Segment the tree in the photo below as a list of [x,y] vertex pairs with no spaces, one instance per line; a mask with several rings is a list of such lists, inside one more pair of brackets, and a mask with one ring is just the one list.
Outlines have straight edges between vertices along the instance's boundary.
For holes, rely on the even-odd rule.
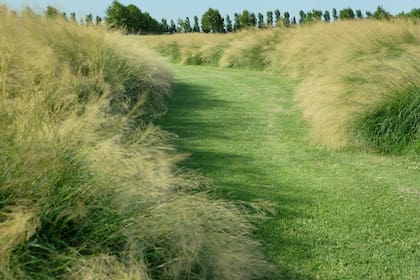
[[184,25],[184,20],[183,20],[179,18],[178,17],[177,24],[177,31],[178,33],[185,32]]
[[293,16],[292,25],[297,25],[297,21],[295,16],[294,18]]
[[241,18],[241,26],[244,27],[249,27],[251,25],[250,22],[250,14],[248,10],[244,10],[242,13]]
[[367,18],[369,19],[373,17],[373,15],[370,11],[366,11],[366,13],[365,13]]
[[408,17],[413,18],[420,18],[420,8],[414,8],[409,12]]
[[363,18],[362,11],[359,9],[357,9],[356,12],[356,16],[358,19],[362,19]]
[[331,18],[330,19],[330,14],[328,10],[325,10],[324,13],[324,19],[326,22],[330,22]]
[[85,15],[85,24],[88,26],[92,26],[93,24],[93,16],[90,12],[89,14]]
[[171,20],[169,31],[171,34],[176,32],[177,30],[176,25],[174,21],[175,20]]
[[96,16],[95,21],[95,25],[97,26],[101,24],[102,22],[102,18],[98,16]]
[[272,11],[268,11],[267,14],[267,27],[272,27],[273,25],[273,13]]
[[203,14],[201,22],[202,24],[202,28],[203,32],[209,33],[210,32],[224,32],[224,21],[220,13],[217,9],[214,9],[210,8]]
[[76,13],[75,12],[71,12],[70,15],[70,21],[74,22],[78,21],[76,19]]
[[382,6],[378,6],[376,11],[373,14],[373,18],[379,20],[388,20],[392,18],[392,15],[383,8]]
[[276,25],[280,22],[281,18],[281,14],[279,10],[277,8],[274,12],[275,16],[275,25],[278,26]]
[[141,32],[146,30],[146,20],[140,9],[136,6],[132,4],[131,4],[126,7],[125,8],[127,12],[126,28],[129,33],[141,33]]
[[113,28],[121,29],[125,29],[129,33],[158,33],[162,32],[163,28],[161,24],[158,21],[151,17],[149,13],[145,12],[144,13],[136,6],[131,4],[127,6],[123,5],[116,0],[114,0],[111,5],[107,8],[106,13],[105,21],[108,27]]
[[242,28],[241,22],[241,18],[240,14],[236,13],[234,15],[234,22],[235,20],[234,27],[234,31],[238,30]]
[[283,21],[283,25],[286,27],[289,27],[290,25],[290,16],[289,12],[285,12],[284,15]]
[[264,18],[263,14],[262,13],[258,13],[258,28],[263,28],[265,27]]
[[321,21],[322,17],[322,11],[320,10],[313,9],[313,10],[308,12],[307,15],[306,22],[316,22]]
[[334,8],[333,7],[332,14],[334,21],[338,20],[338,17],[337,10]]
[[233,32],[233,27],[232,22],[229,16],[230,15],[226,15],[226,31],[229,32]]
[[249,18],[249,24],[251,27],[255,27],[257,24],[257,19],[255,13],[250,13]]
[[169,26],[167,21],[164,17],[163,19],[162,17],[161,22],[163,32],[167,33],[171,32],[169,30]]
[[47,6],[45,13],[45,16],[50,18],[54,18],[60,15],[60,14],[59,10],[54,7],[51,6]]
[[188,33],[192,32],[192,29],[189,17],[186,17],[185,21],[184,22],[184,28],[183,26],[184,32]]
[[354,19],[355,18],[355,14],[353,10],[349,7],[350,8],[345,8],[341,10],[340,11],[339,16],[340,20]]
[[112,28],[127,28],[128,15],[128,11],[125,6],[118,2],[118,1],[114,0],[111,5],[107,8],[105,21],[108,26]]
[[200,32],[199,20],[197,16],[194,16],[194,21],[193,32]]
[[299,20],[299,24],[304,24],[306,21],[307,17],[306,13],[302,10],[300,10],[299,14],[300,18]]

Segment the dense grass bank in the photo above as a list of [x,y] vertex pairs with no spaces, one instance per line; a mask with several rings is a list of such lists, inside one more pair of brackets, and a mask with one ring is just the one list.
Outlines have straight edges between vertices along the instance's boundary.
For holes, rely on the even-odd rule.
[[311,138],[316,143],[322,143],[334,149],[354,147],[385,152],[406,152],[419,154],[420,105],[419,101],[420,73],[419,65],[420,57],[420,26],[414,22],[399,20],[387,22],[365,21],[346,21],[329,24],[322,23],[287,29],[249,30],[234,34],[222,35],[210,34],[206,35],[186,34],[140,38],[142,42],[178,63],[267,70],[296,79],[300,82],[296,90],[296,99],[311,127]]
[[60,20],[49,20],[29,14],[16,15],[1,8],[0,18],[0,279],[7,279],[235,279],[245,279],[262,277],[273,270],[258,252],[259,244],[251,239],[252,225],[241,209],[229,202],[211,199],[203,189],[202,179],[193,172],[177,167],[185,157],[174,150],[167,140],[172,136],[150,123],[165,111],[164,99],[170,93],[171,75],[165,65],[144,49],[122,44],[125,38],[104,31],[79,26]]

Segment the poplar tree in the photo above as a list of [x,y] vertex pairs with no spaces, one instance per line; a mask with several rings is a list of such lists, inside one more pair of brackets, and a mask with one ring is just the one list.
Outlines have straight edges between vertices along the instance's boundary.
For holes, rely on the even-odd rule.
[[323,18],[324,16],[324,20],[327,22],[330,22],[331,18],[330,19],[330,14],[328,10],[325,10],[324,13]]
[[334,21],[338,20],[338,17],[337,10],[334,8],[333,7],[332,14]]
[[277,8],[274,12],[275,16],[275,26],[277,26],[277,25],[281,19],[281,14],[279,10]]
[[267,11],[267,27],[272,27],[273,25],[273,12],[271,11]]
[[226,15],[226,19],[225,17],[226,23],[226,31],[229,32],[233,32],[233,27],[232,22],[229,16],[230,15]]
[[263,28],[265,27],[264,18],[263,14],[262,13],[258,13],[258,28]]
[[199,20],[197,16],[194,16],[194,21],[193,32],[200,32]]

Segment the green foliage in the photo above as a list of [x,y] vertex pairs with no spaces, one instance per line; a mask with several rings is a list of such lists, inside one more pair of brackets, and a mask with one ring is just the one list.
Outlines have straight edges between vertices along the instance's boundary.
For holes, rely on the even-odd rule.
[[240,30],[242,28],[241,23],[240,15],[239,13],[235,13],[234,16],[234,31]]
[[108,27],[115,29],[125,29],[129,33],[161,33],[164,28],[159,22],[150,16],[147,12],[143,13],[138,7],[132,4],[125,6],[116,0],[114,0],[111,5],[107,8],[106,13],[105,21]]
[[330,12],[327,10],[325,10],[324,13],[324,19],[326,22],[330,22],[331,20]]
[[290,14],[289,12],[285,12],[284,15],[283,22],[283,26],[288,27],[289,27],[291,23],[290,18]]
[[85,24],[88,26],[92,26],[93,24],[93,15],[90,13],[86,15],[85,18]]
[[51,18],[53,18],[61,15],[60,11],[54,7],[50,6],[47,6],[45,13],[45,16]]
[[72,22],[76,22],[77,21],[76,18],[76,14],[77,13],[73,12],[71,13],[70,14],[70,19]]
[[322,19],[322,11],[320,10],[313,9],[307,13],[306,22],[311,23],[316,22],[320,22]]
[[414,8],[408,13],[403,12],[397,15],[397,17],[401,18],[418,19],[420,18],[420,8]]
[[412,18],[420,18],[420,8],[414,8],[409,12],[408,16]]
[[333,8],[332,13],[332,14],[334,21],[338,20],[338,14],[336,8]]
[[376,11],[373,13],[372,17],[377,20],[390,20],[392,17],[392,15],[381,6],[378,6]]
[[272,27],[273,25],[273,12],[271,11],[267,11],[267,27]]
[[215,9],[209,8],[203,15],[201,20],[203,32],[207,33],[211,32],[215,33],[220,32],[224,32],[224,21],[219,11]]
[[371,111],[365,113],[358,123],[357,129],[369,145],[382,152],[399,152],[403,150],[413,143],[420,141],[420,89],[416,87],[412,87],[404,92],[392,95],[389,100],[385,100],[382,104],[376,107]]
[[246,28],[251,26],[252,25],[251,20],[251,14],[248,10],[244,10],[241,15],[240,17],[241,27]]
[[170,33],[175,33],[176,31],[176,25],[174,21],[172,20],[171,19],[170,28],[169,26]]
[[355,18],[355,14],[352,8],[348,7],[350,8],[345,8],[341,10],[340,9],[339,15],[339,19],[342,20],[350,20]]
[[280,10],[276,9],[274,12],[275,19],[274,20],[274,25],[276,26],[280,23],[281,19],[281,14]]
[[300,18],[299,20],[299,24],[302,24],[306,22],[307,18],[307,17],[306,13],[302,10],[300,10],[299,14]]
[[251,13],[250,16],[249,21],[250,19],[250,26],[255,27],[257,26],[257,19],[255,13]]
[[229,16],[230,15],[226,15],[225,22],[226,20],[226,31],[229,32],[233,32],[234,28],[232,24],[232,22]]
[[194,16],[194,23],[193,30],[191,31],[196,32],[200,32],[199,20],[197,16]]

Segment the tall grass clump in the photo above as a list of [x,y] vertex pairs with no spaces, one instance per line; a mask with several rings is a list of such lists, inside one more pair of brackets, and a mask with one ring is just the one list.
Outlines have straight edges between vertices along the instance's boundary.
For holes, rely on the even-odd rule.
[[141,44],[153,49],[163,56],[169,58],[170,62],[188,65],[206,65],[219,66],[219,61],[225,50],[228,46],[230,40],[234,38],[234,34],[214,34],[187,33],[183,34],[163,35],[154,36],[132,37],[134,44]]
[[266,58],[271,51],[275,48],[276,43],[278,43],[282,33],[282,30],[265,30],[252,29],[232,34],[201,34],[193,33],[158,36],[149,36],[142,38],[136,38],[137,42],[139,41],[158,52],[162,55],[167,57],[173,62],[188,65],[204,65],[217,66],[231,68],[243,68],[255,70],[263,70],[269,63]]
[[304,116],[312,126],[311,135],[314,140],[334,148],[340,148],[352,146],[369,146],[384,152],[397,151],[412,142],[419,141],[418,133],[413,130],[418,129],[418,90],[420,86],[420,68],[418,67],[420,59],[420,26],[406,21],[383,22],[379,21],[352,21],[329,24],[319,24],[295,29],[286,36],[284,43],[280,44],[272,55],[272,67],[285,71],[294,78],[301,80],[296,92],[296,99],[303,111]]
[[417,146],[415,152],[419,154],[420,124],[420,88],[419,87],[408,88],[406,92],[398,93],[389,100],[384,100],[382,104],[363,114],[359,119],[357,125],[358,130],[361,135],[370,146],[384,152],[398,152],[403,150],[412,145]]
[[16,15],[1,8],[0,16],[0,279],[248,279],[260,277],[272,272],[272,268],[258,252],[258,243],[251,238],[252,226],[242,209],[225,201],[211,199],[207,193],[198,191],[202,186],[201,179],[193,172],[181,169],[176,166],[184,157],[168,144],[169,134],[150,123],[165,111],[164,99],[170,92],[171,76],[165,65],[142,48],[134,47],[125,37],[89,27],[81,27],[63,20],[41,18],[30,13]]

